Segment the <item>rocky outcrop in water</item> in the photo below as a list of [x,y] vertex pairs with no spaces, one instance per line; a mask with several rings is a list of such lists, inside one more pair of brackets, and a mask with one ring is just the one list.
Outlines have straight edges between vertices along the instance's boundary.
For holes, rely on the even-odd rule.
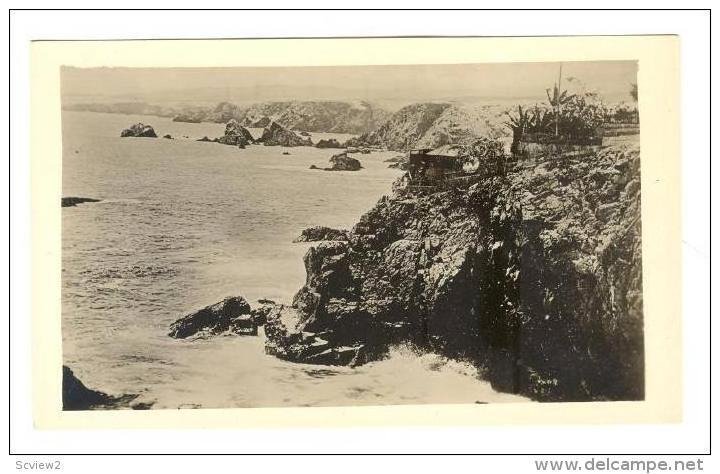
[[362,165],[360,161],[354,158],[348,156],[346,152],[334,155],[329,159],[331,166],[330,168],[325,168],[325,170],[332,171],[357,171],[362,169]]
[[61,197],[61,207],[74,207],[80,204],[87,202],[100,202],[99,199],[80,197]]
[[204,308],[196,312],[187,315],[173,323],[170,328],[169,336],[178,339],[184,339],[190,337],[208,337],[227,332],[242,335],[257,335],[257,326],[254,321],[251,307],[243,297],[228,297],[222,301]]
[[290,130],[286,129],[276,122],[272,122],[268,127],[264,129],[262,136],[257,141],[267,146],[283,146],[287,147],[304,146],[312,146],[312,142],[310,138],[303,138]]
[[150,408],[151,404],[145,403],[139,403],[131,404],[131,402],[137,398],[137,395],[125,395],[117,397],[98,391],[87,388],[74,374],[70,368],[63,365],[62,392],[62,398],[63,410],[68,411],[73,411],[97,409],[131,408],[136,409],[145,409]]
[[143,124],[142,123],[138,123],[126,129],[121,132],[121,137],[145,137],[158,138],[152,126]]
[[217,139],[215,141],[222,144],[237,146],[243,148],[247,145],[253,143],[253,138],[249,131],[244,127],[241,126],[236,120],[232,119],[227,123],[224,136]]
[[400,187],[394,195],[385,197],[354,226],[346,241],[325,241],[310,249],[305,256],[306,282],[296,295],[291,306],[275,306],[266,318],[267,352],[292,361],[337,364],[356,364],[382,357],[390,344],[406,343],[475,363],[497,390],[523,394],[539,400],[635,400],[644,398],[643,321],[642,313],[639,150],[634,146],[603,149],[589,158],[565,158],[511,170],[506,175],[485,177],[463,189],[441,189],[420,195]]
[[348,240],[348,232],[345,230],[334,229],[326,226],[315,226],[303,230],[300,236],[293,241],[296,242],[312,242],[328,240]]
[[347,152],[343,152],[332,156],[329,160],[331,167],[320,168],[312,164],[309,169],[329,171],[357,171],[363,168],[361,162],[358,160],[349,156]]

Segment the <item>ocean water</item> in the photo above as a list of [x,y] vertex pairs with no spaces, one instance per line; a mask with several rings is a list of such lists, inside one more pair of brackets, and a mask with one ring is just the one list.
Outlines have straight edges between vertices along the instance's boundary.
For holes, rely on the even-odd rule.
[[[64,361],[87,386],[113,394],[134,393],[157,408],[237,407],[500,402],[524,401],[519,397],[494,392],[473,367],[432,354],[418,354],[406,347],[395,348],[387,359],[356,368],[316,366],[286,362],[264,354],[263,337],[225,337],[196,341],[175,340],[167,336],[168,327],[177,318],[232,295],[242,295],[253,304],[261,297],[288,303],[305,280],[302,257],[310,244],[291,243],[304,228],[315,225],[348,228],[386,192],[399,174],[382,161],[397,153],[381,152],[358,156],[365,168],[358,172],[326,172],[308,169],[311,164],[322,167],[335,150],[250,146],[245,149],[194,140],[203,136],[220,137],[225,125],[176,123],[164,118],[81,112],[63,112],[63,195],[98,198],[102,201],[62,209],[62,321]],[[151,123],[160,137],[167,133],[179,139],[119,138],[120,131],[135,122]]]

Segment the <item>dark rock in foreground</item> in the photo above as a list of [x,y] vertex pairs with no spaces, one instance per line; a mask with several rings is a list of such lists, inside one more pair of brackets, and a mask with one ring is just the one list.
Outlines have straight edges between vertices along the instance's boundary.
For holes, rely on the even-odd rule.
[[301,325],[300,313],[294,308],[276,304],[268,314],[265,325],[266,341],[266,353],[288,361],[315,364],[344,366],[343,365],[355,366],[366,362],[366,350],[364,344],[355,344],[351,346],[341,346],[328,342],[326,333],[315,333],[298,330]]
[[481,177],[461,188],[414,191],[398,186],[394,195],[382,198],[353,228],[346,241],[325,241],[309,249],[305,257],[306,283],[295,296],[291,307],[278,305],[266,316],[266,352],[285,359],[305,363],[356,364],[382,357],[391,344],[404,343],[477,364],[495,388],[545,401],[643,400],[644,384],[639,148],[630,146],[597,150],[590,159],[569,157],[509,170],[507,174]]
[[61,197],[61,207],[74,207],[78,204],[89,202],[100,202],[100,199],[87,198],[81,197]]
[[127,129],[124,129],[121,133],[121,137],[145,137],[158,138],[152,126],[143,124],[138,122],[137,124],[133,125]]
[[162,137],[165,139],[173,139],[173,137],[169,134],[167,134]]
[[148,409],[153,403],[138,403],[133,405],[129,405],[138,395],[125,395],[117,397],[98,391],[87,388],[73,373],[71,369],[63,365],[62,394],[63,411],[73,411],[97,409],[127,408],[140,409]]
[[361,170],[362,166],[360,161],[354,158],[349,157],[347,153],[342,153],[335,155],[330,158],[331,168],[326,168],[326,170],[335,171],[356,171]]
[[182,339],[194,336],[201,337],[221,334],[227,332],[243,335],[257,335],[257,326],[254,322],[250,305],[243,297],[229,297],[218,303],[206,307],[194,313],[189,314],[173,323],[170,328],[169,336],[178,339]]
[[326,226],[315,226],[303,230],[300,236],[292,242],[312,242],[328,240],[348,240],[348,232],[345,230],[334,229]]
[[286,129],[276,122],[272,122],[269,126],[265,128],[261,137],[257,141],[267,146],[284,146],[288,147],[303,146],[312,146],[312,142],[310,138],[303,138],[290,130]]

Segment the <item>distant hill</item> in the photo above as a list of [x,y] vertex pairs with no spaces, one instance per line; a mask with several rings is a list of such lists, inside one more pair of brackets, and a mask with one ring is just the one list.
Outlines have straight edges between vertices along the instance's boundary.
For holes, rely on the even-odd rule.
[[450,143],[468,143],[481,136],[486,136],[505,140],[509,135],[509,131],[504,125],[506,107],[487,105],[470,106],[447,103],[418,103],[406,106],[395,113],[382,125],[377,130],[361,135],[353,144],[361,145],[378,146],[393,150],[404,151],[415,148],[431,148]]
[[173,117],[173,121],[197,123],[203,122],[226,123],[233,118],[246,127],[265,127],[273,121],[288,129],[311,132],[362,134],[376,129],[390,117],[390,113],[384,109],[365,101],[355,102],[333,101],[281,101],[279,102],[263,102],[243,107],[227,102],[222,102],[213,107],[201,106],[184,107],[180,108],[159,106],[140,102],[112,103],[103,104],[97,103],[83,103],[66,105],[62,108],[66,110]]
[[289,129],[313,132],[360,134],[375,130],[391,116],[387,111],[364,101],[354,103],[338,101],[287,101],[283,102],[266,102],[253,105],[244,112],[241,124],[247,127],[265,127],[269,121],[276,122]]
[[85,103],[67,104],[63,105],[63,110],[76,111],[84,111],[121,114],[130,115],[147,115],[163,117],[173,117],[182,112],[176,108],[149,104],[142,102],[117,102],[115,103]]

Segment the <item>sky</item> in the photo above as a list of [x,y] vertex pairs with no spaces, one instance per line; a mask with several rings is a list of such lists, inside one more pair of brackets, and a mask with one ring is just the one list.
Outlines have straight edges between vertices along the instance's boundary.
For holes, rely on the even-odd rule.
[[[197,104],[224,101],[243,103],[271,100],[310,100],[315,99],[413,102],[477,98],[481,99],[544,98],[545,92],[558,78],[560,63],[514,63],[435,65],[256,68],[87,68],[63,67],[61,74],[63,99],[68,102],[91,101],[101,102],[122,101],[141,101],[160,105],[176,103]],[[635,61],[594,61],[590,62],[566,62],[562,64],[563,83],[571,89],[585,89],[598,92],[609,101],[629,100],[630,84],[636,82],[637,65]]]

